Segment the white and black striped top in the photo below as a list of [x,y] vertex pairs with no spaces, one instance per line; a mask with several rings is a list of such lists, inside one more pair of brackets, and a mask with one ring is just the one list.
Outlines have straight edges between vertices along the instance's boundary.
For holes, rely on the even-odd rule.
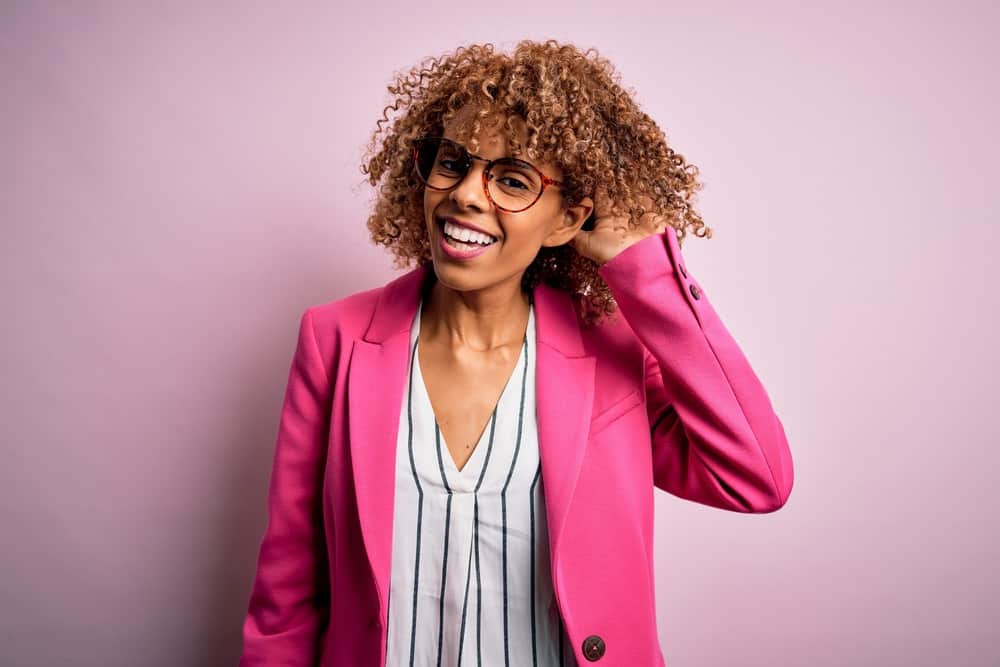
[[535,323],[532,303],[521,355],[467,464],[459,471],[441,435],[419,367],[417,349],[422,301],[411,327],[407,389],[404,393],[397,446],[391,579],[388,602],[387,667],[526,666],[576,666],[553,596],[547,527],[537,436],[535,402]]

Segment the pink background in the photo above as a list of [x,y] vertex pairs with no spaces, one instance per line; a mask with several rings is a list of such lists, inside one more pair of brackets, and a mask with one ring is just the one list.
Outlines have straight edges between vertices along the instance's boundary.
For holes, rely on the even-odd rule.
[[591,9],[556,1],[526,5],[502,3],[325,5],[154,3],[5,3],[0,16],[2,215],[3,380],[0,483],[0,663],[7,665],[179,666],[235,664],[265,513],[265,496],[280,404],[301,310],[394,278],[389,255],[368,242],[364,225],[370,193],[358,168],[361,152],[385,103],[391,74],[464,43],[491,41],[506,50],[522,37],[570,41],[609,56],[678,150],[702,169],[701,211],[716,237],[686,243],[685,257],[764,382],[786,427],[796,464],[796,484],[788,505],[773,516],[726,513],[657,493],[657,588],[660,637],[668,667],[1000,665],[999,616],[997,306],[998,23],[996,3],[829,3],[820,11],[797,3],[700,3],[697,9],[656,2],[613,2]]

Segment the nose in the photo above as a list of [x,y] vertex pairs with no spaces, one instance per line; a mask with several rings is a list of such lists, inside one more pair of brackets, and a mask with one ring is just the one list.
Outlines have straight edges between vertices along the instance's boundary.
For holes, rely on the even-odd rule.
[[459,183],[449,192],[449,198],[463,210],[474,208],[480,212],[488,210],[491,206],[483,182],[483,172],[486,164],[480,164],[478,160],[473,160],[470,168]]

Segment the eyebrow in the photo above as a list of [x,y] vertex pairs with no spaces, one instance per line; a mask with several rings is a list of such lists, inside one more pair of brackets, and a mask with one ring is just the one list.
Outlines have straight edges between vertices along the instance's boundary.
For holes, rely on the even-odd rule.
[[[485,158],[488,159],[492,159],[511,158],[527,163],[527,162],[523,156],[523,151],[519,151],[515,153],[502,155],[496,158]],[[441,137],[454,142],[471,154],[473,153],[466,145],[454,138],[442,134]],[[477,155],[477,157],[484,157],[486,156],[481,156]]]

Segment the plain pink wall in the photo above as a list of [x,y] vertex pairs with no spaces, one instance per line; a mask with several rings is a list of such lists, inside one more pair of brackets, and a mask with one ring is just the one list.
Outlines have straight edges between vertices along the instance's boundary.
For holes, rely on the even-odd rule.
[[554,38],[596,48],[614,62],[677,149],[702,170],[701,211],[716,237],[686,243],[685,257],[765,383],[788,432],[797,470],[790,504],[774,515],[740,516],[657,494],[657,592],[661,642],[669,667],[982,666],[1000,663],[996,471],[998,467],[997,248],[997,4],[827,3],[828,9],[804,9],[800,3],[698,3],[698,9],[660,2],[614,2],[591,8],[554,3],[354,4],[350,12],[332,6],[171,3],[140,10],[132,3],[5,3],[0,15],[3,323],[0,596],[0,663],[8,667],[62,665],[167,667],[234,664],[266,511],[265,494],[284,384],[302,309],[394,278],[389,254],[369,243],[364,225],[371,195],[357,166],[394,72],[465,43],[491,41],[506,50],[521,38]]

